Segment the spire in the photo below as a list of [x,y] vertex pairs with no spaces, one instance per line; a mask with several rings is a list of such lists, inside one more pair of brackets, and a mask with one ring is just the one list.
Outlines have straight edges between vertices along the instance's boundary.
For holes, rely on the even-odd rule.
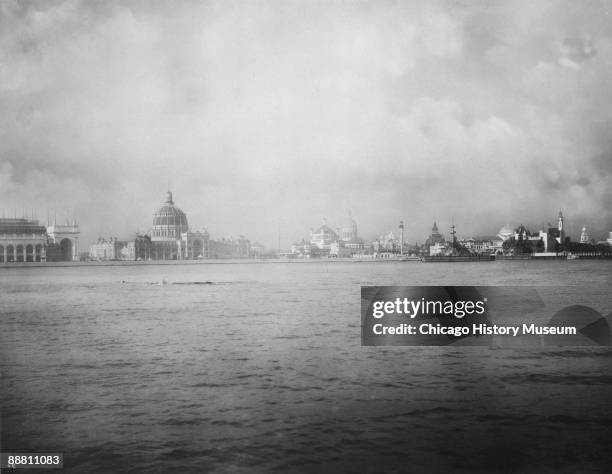
[[166,199],[165,203],[171,205],[173,205],[173,198],[172,193],[171,191],[167,191]]
[[436,221],[435,220],[432,228],[432,232],[438,232],[438,229]]

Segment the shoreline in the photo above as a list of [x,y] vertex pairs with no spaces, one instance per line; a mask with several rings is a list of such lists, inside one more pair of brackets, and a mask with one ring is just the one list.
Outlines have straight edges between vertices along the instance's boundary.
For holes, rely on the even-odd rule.
[[[344,263],[396,263],[407,264],[428,263],[432,262],[406,261],[395,259],[364,259],[342,258],[334,258],[332,259],[221,259],[195,260],[166,260],[144,261],[82,261],[60,262],[20,262],[0,263],[0,269],[29,268],[87,267],[130,266],[189,265],[249,264],[287,264]],[[544,258],[516,259],[506,258],[493,260],[489,262],[505,261],[518,261],[525,262],[552,261],[565,262],[569,260],[562,258]],[[591,257],[578,259],[592,261],[597,260],[610,262],[610,258],[603,257],[595,258]],[[447,261],[443,260],[439,263],[470,263],[470,261]]]
[[325,263],[343,263],[347,262],[360,263],[389,263],[393,262],[400,263],[408,263],[400,260],[388,259],[367,259],[335,258],[333,259],[218,259],[196,260],[168,260],[134,261],[94,261],[38,262],[17,262],[1,263],[0,268],[35,268],[58,267],[92,267],[115,266],[139,266],[162,265],[196,265],[219,264],[251,264],[286,263],[290,264]]

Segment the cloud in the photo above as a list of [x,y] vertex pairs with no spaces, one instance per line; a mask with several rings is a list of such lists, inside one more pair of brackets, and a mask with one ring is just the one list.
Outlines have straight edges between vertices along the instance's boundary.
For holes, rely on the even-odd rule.
[[424,240],[434,218],[449,223],[452,217],[464,234],[491,233],[507,222],[543,224],[563,208],[569,217],[587,223],[595,236],[612,227],[610,203],[612,148],[607,132],[612,124],[612,92],[606,83],[612,72],[612,33],[605,19],[606,3],[589,2],[588,7],[564,1],[479,3],[437,2],[283,2],[102,2],[59,1],[53,2],[2,2],[0,18],[0,160],[0,199],[4,208],[50,207],[77,213],[87,241],[101,232],[124,236],[135,230],[146,230],[169,185],[194,228],[207,227],[213,235],[243,234],[274,246],[280,221],[285,247],[327,217],[330,223],[340,222],[349,207],[366,238],[390,230],[403,218],[410,240]]

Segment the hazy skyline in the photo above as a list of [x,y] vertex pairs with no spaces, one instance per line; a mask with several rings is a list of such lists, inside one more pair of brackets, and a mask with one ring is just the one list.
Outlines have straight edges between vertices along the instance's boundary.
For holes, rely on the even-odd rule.
[[7,214],[34,207],[40,219],[57,210],[58,221],[77,215],[85,246],[100,235],[126,237],[137,230],[145,233],[169,186],[193,229],[207,228],[213,238],[241,234],[275,249],[279,224],[284,248],[327,219],[332,228],[341,225],[349,208],[365,238],[396,229],[400,219],[407,223],[406,241],[425,240],[435,219],[444,233],[454,217],[460,237],[494,233],[504,224],[543,228],[562,208],[574,238],[584,223],[597,240],[612,230],[612,23],[610,2],[540,1],[341,2],[323,1],[196,2],[192,1],[2,1],[0,9],[0,206]]

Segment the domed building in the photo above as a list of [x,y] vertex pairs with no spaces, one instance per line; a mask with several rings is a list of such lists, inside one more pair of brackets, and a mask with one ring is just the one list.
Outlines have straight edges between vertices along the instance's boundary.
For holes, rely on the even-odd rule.
[[173,242],[180,239],[181,234],[188,231],[188,222],[185,213],[179,208],[174,205],[172,192],[168,191],[164,205],[158,209],[154,215],[153,224],[151,232],[151,240],[154,242]]
[[196,232],[190,231],[186,214],[174,204],[172,192],[168,191],[163,205],[155,212],[151,232],[151,258],[155,260],[174,260],[208,258],[209,254],[209,232]]

